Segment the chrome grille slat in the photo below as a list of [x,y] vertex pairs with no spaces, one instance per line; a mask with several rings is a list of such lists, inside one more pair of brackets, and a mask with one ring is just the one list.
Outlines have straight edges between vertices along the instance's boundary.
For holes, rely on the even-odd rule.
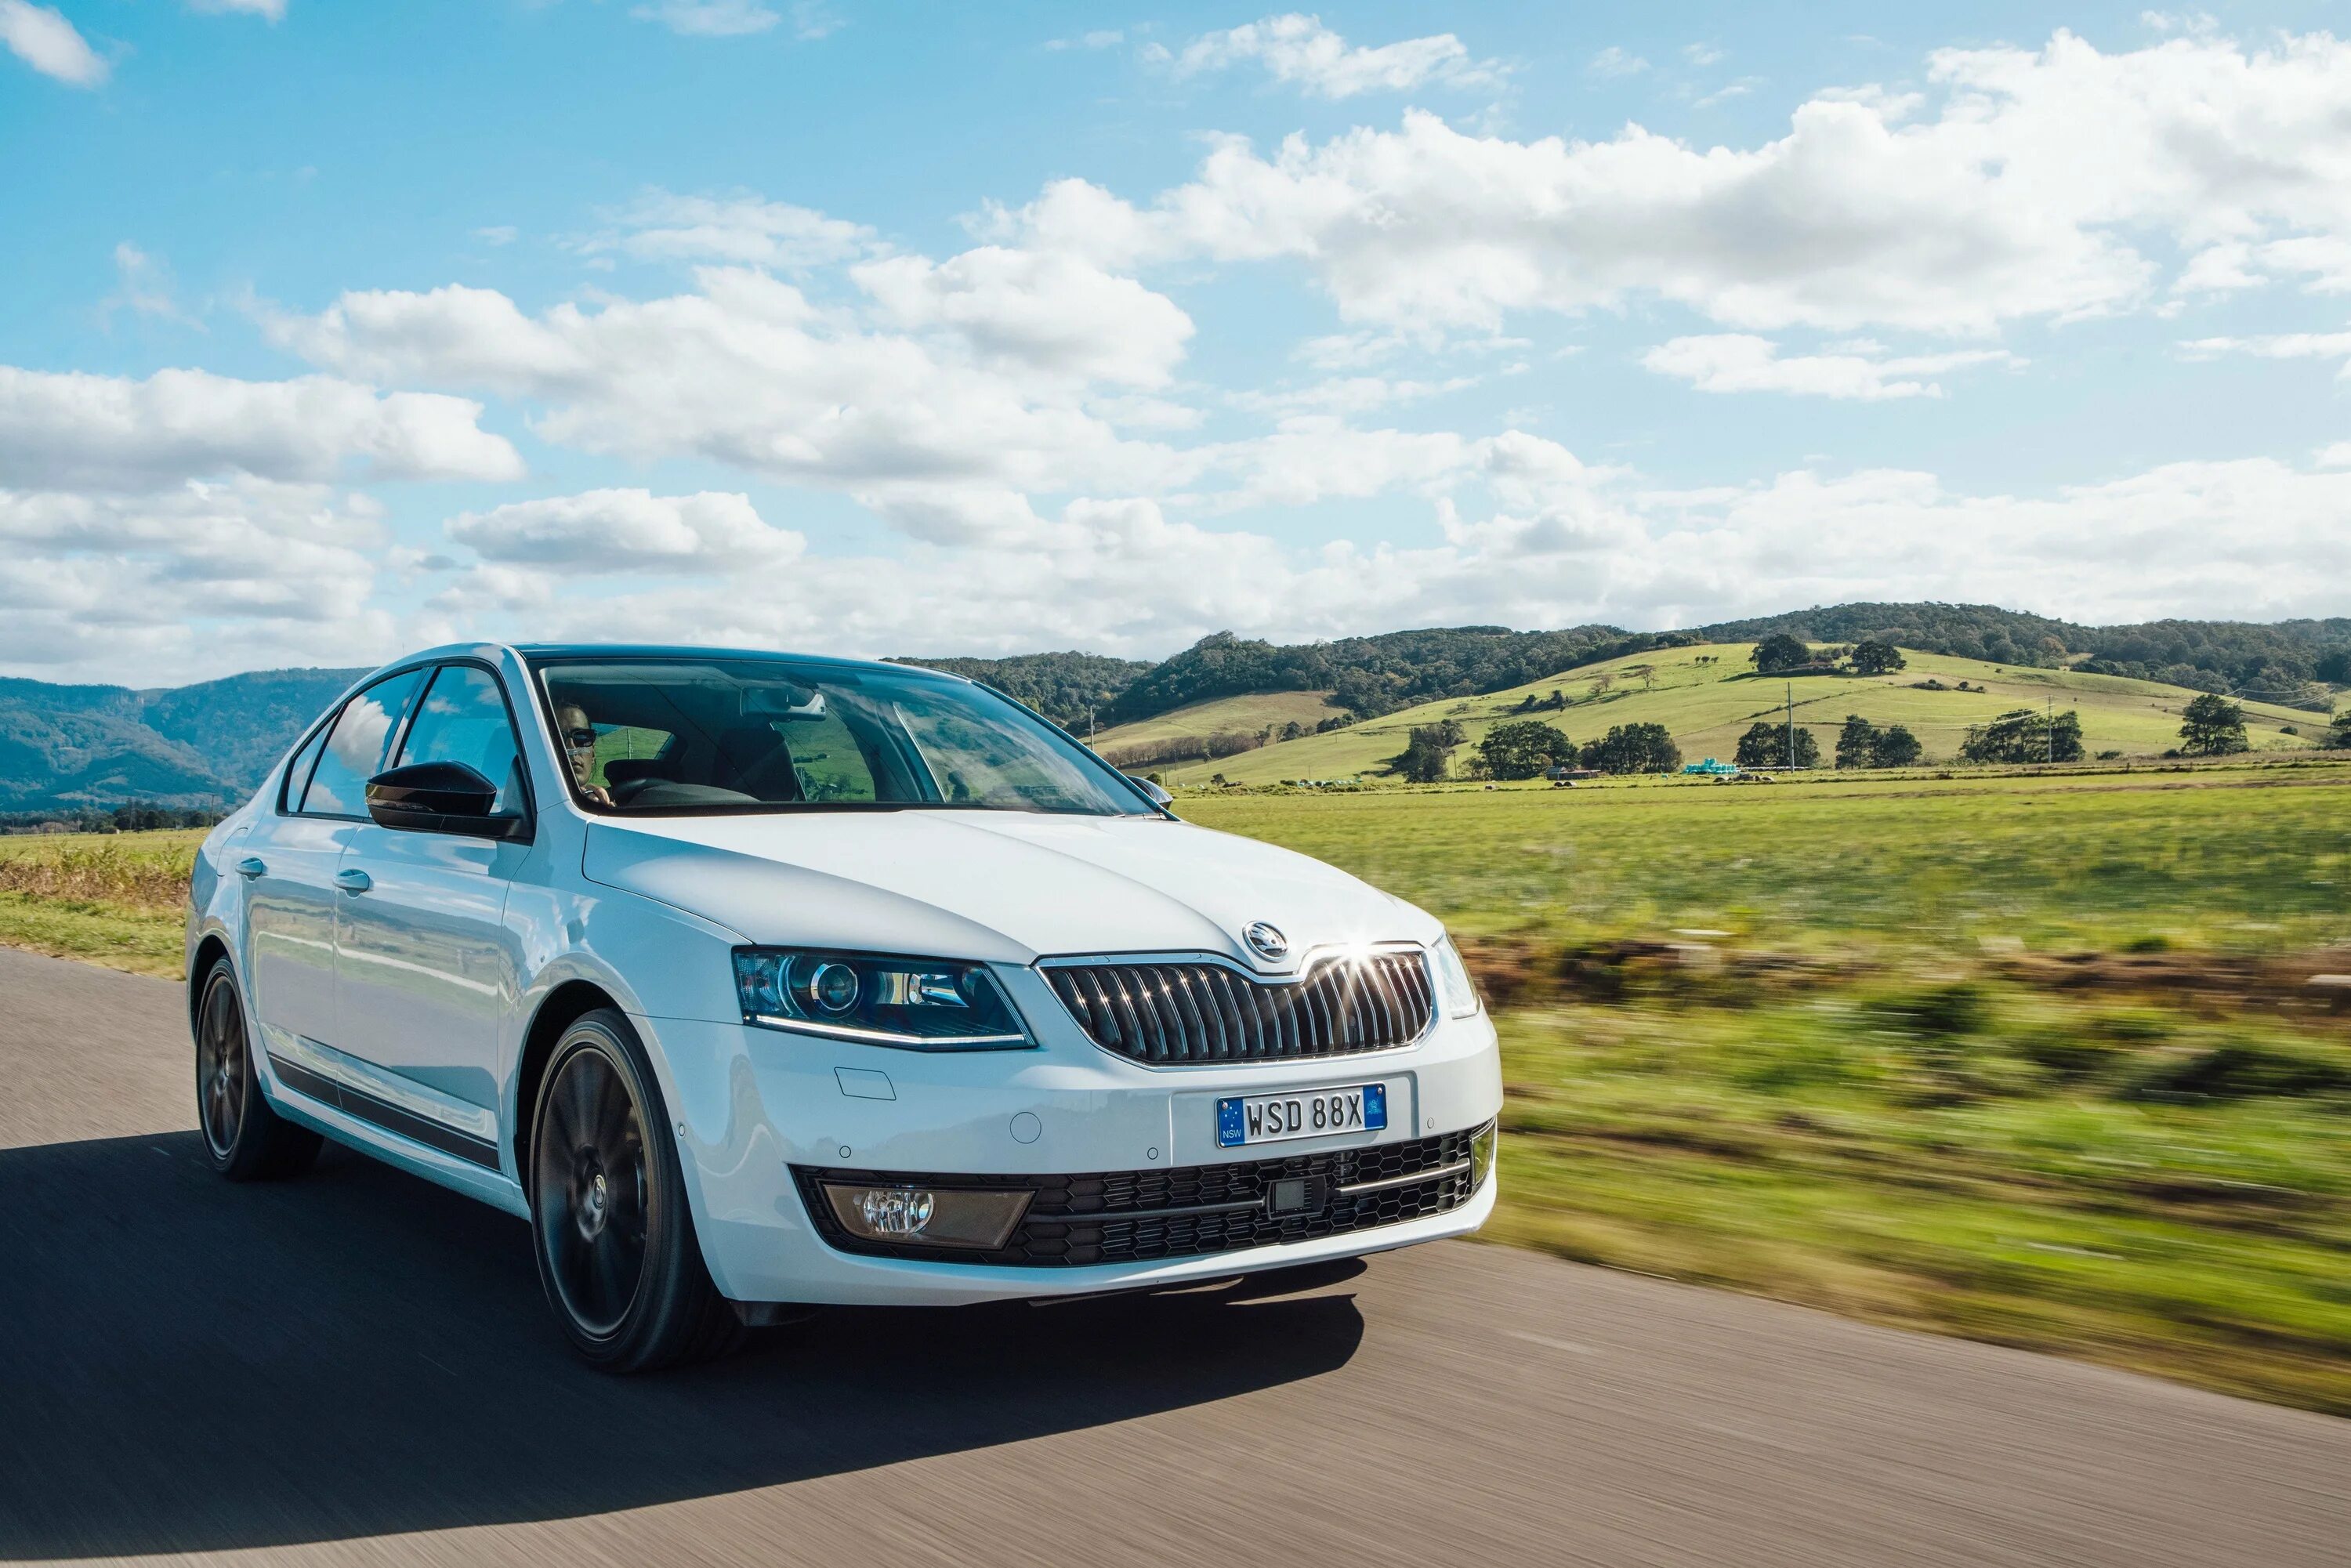
[[1416,1040],[1434,1019],[1435,992],[1421,953],[1405,949],[1382,949],[1320,963],[1300,981],[1268,984],[1219,963],[1194,960],[1050,964],[1043,968],[1048,981],[1088,1037],[1106,1050],[1148,1064],[1311,1059],[1392,1049]]

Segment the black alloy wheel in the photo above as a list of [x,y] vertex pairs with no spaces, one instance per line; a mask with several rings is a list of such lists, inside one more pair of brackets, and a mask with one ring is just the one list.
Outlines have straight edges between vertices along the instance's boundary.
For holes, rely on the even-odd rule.
[[537,1097],[528,1166],[536,1256],[544,1289],[577,1353],[601,1369],[629,1373],[721,1354],[741,1341],[742,1321],[709,1279],[693,1228],[680,1162],[642,1045],[622,1014],[610,1009],[592,1011],[571,1025],[552,1053]]
[[537,1181],[552,1201],[542,1204],[539,1221],[552,1279],[564,1310],[586,1333],[604,1337],[619,1328],[641,1285],[646,1245],[648,1190],[643,1116],[611,1056],[591,1048],[569,1055],[549,1086],[547,1120],[537,1144]]
[[234,1180],[268,1179],[298,1175],[315,1160],[322,1143],[320,1135],[277,1114],[266,1102],[253,1057],[245,1009],[229,958],[218,958],[205,977],[194,1019],[196,1092],[199,1124],[212,1165],[217,1171]]

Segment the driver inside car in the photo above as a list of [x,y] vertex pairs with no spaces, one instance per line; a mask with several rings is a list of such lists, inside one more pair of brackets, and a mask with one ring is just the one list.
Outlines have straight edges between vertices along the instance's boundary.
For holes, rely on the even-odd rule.
[[607,789],[591,782],[595,763],[596,731],[582,708],[568,704],[559,708],[557,715],[558,727],[562,738],[566,758],[581,795],[591,803],[609,807],[614,804]]

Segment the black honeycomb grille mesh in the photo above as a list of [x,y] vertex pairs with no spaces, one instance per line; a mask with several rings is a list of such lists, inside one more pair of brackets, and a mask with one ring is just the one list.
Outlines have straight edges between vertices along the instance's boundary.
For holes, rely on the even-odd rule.
[[1090,1038],[1105,1050],[1150,1064],[1314,1059],[1395,1048],[1416,1040],[1433,1020],[1435,999],[1429,971],[1419,951],[1382,950],[1322,963],[1298,983],[1270,985],[1211,963],[1156,962],[1053,966],[1044,971],[1052,988]]
[[[828,1244],[845,1251],[942,1261],[1021,1267],[1070,1267],[1176,1259],[1320,1239],[1444,1213],[1467,1202],[1476,1190],[1475,1169],[1464,1170],[1479,1128],[1383,1145],[1227,1164],[1134,1171],[1042,1176],[922,1174],[793,1166],[807,1208]],[[883,1245],[851,1237],[841,1228],[820,1189],[826,1180],[866,1186],[1029,1188],[1035,1194],[1019,1227],[1004,1247],[991,1251]],[[1288,1196],[1304,1199],[1297,1212],[1276,1214],[1270,1201],[1277,1184],[1295,1183]],[[1343,1188],[1388,1182],[1368,1192],[1346,1193]]]

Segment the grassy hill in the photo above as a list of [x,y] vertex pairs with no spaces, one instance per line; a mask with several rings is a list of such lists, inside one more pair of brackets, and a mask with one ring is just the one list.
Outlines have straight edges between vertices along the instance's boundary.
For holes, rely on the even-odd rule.
[[[1170,784],[1205,783],[1217,772],[1241,784],[1375,775],[1405,747],[1410,728],[1450,718],[1461,724],[1473,745],[1494,723],[1519,716],[1550,722],[1581,743],[1618,724],[1664,724],[1690,761],[1709,756],[1729,759],[1750,724],[1782,715],[1788,683],[1751,674],[1750,643],[1716,643],[1657,650],[1578,669],[1481,696],[1439,699],[1341,730],[1279,744],[1226,758],[1162,769]],[[2014,667],[1944,655],[1911,653],[1907,669],[1884,676],[1817,675],[1794,677],[1795,720],[1813,732],[1826,758],[1846,715],[1856,713],[1876,724],[1907,724],[1937,761],[1954,757],[1969,727],[2018,707],[2041,708],[2047,700],[2080,712],[2087,750],[2154,755],[2177,745],[2181,709],[2198,693],[2153,682],[2053,669]],[[2249,737],[2256,750],[2304,746],[2325,720],[2306,711],[2246,702]],[[1526,694],[1545,701],[1555,689],[1569,699],[1565,710],[1515,714]],[[1614,677],[1612,688],[1595,696],[1592,685],[1601,676]],[[1920,690],[1916,685],[1930,679],[1954,690]],[[2302,737],[2281,733],[2289,724],[2304,732]],[[1653,672],[1646,684],[1635,672],[1646,664]],[[1958,691],[1961,680],[1985,690]]]
[[1310,729],[1341,712],[1327,702],[1327,691],[1304,690],[1252,693],[1194,704],[1147,718],[1102,730],[1095,740],[1096,748],[1109,754],[1126,747],[1186,737],[1238,732],[1260,733],[1270,725],[1278,729],[1294,721]]

